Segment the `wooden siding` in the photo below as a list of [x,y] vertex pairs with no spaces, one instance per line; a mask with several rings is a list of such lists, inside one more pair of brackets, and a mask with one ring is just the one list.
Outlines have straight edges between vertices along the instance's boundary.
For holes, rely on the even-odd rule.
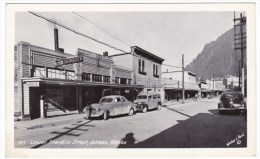
[[115,76],[117,77],[131,79],[132,79],[131,75],[132,77],[132,72],[130,71],[125,70],[121,69],[115,68]]
[[[47,67],[56,68],[54,67],[58,64],[54,61],[56,61],[56,59],[62,59],[62,57],[53,56],[49,55],[40,54],[40,53],[33,52],[32,55],[33,53],[33,57],[34,61],[33,59],[34,65],[36,65],[46,67]],[[73,64],[68,64],[70,65],[63,65],[62,67],[67,70],[70,70],[74,71],[73,66]]]
[[25,85],[24,84],[23,94],[24,94],[23,98],[24,102],[24,115],[26,115],[30,114],[30,110],[29,99],[29,87]]

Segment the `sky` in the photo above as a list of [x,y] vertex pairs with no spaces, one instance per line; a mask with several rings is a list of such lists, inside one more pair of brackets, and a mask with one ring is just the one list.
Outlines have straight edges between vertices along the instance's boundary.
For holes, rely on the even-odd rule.
[[[172,65],[181,67],[181,63],[182,54],[184,54],[184,62],[186,67],[203,49],[204,45],[213,41],[233,27],[233,12],[215,12],[210,12],[74,12],[37,12],[37,13],[64,25],[93,38],[130,53],[130,46],[138,46],[164,59],[164,64]],[[61,27],[55,25],[40,18],[35,16],[28,12],[17,12],[15,18],[15,43],[22,41],[28,42],[32,44],[54,50],[54,41],[53,30],[56,26],[59,30],[59,44],[60,48],[64,48],[65,52],[74,55],[79,48],[101,54],[106,51],[111,55],[121,53],[121,52],[103,45],[94,41],[78,35]],[[171,72],[177,69],[163,67],[163,71],[167,69]]]

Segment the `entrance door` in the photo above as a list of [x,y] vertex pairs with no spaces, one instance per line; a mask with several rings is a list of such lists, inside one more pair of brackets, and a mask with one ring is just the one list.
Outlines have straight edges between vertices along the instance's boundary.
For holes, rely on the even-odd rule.
[[31,119],[41,118],[40,117],[40,91],[38,87],[30,87],[29,90],[29,99],[30,109],[30,113]]

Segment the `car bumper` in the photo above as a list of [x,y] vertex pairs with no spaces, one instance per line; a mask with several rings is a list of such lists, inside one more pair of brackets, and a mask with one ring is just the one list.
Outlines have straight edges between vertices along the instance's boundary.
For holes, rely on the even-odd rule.
[[89,110],[86,110],[85,113],[88,117],[97,117],[102,116],[103,112],[104,111],[100,111],[92,110],[90,113]]
[[217,108],[220,110],[245,110],[245,108]]

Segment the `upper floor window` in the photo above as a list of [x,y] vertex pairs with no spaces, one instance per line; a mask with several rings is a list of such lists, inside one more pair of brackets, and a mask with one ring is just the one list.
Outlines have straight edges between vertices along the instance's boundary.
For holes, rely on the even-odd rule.
[[89,73],[83,73],[82,76],[82,80],[85,81],[91,81],[91,74]]
[[34,67],[33,77],[38,77],[45,78],[46,76],[46,69],[42,67]]
[[65,71],[63,70],[54,69],[48,68],[47,71],[48,78],[54,78],[61,79],[65,79]]
[[121,78],[120,80],[120,84],[127,84],[127,79],[125,78]]
[[146,75],[145,68],[145,61],[143,59],[139,59],[138,64],[138,71],[141,75],[142,74]]
[[153,76],[159,78],[158,69],[158,65],[154,64],[153,65]]
[[77,76],[76,76],[75,72],[69,71],[67,71],[67,80],[77,80]]
[[119,85],[119,77],[116,77],[115,79],[115,83],[118,83]]
[[92,74],[92,81],[95,82],[102,82],[102,75]]
[[103,78],[103,82],[108,83],[110,83],[110,76],[104,76]]
[[130,79],[128,79],[127,84],[130,85],[131,85],[132,80]]

